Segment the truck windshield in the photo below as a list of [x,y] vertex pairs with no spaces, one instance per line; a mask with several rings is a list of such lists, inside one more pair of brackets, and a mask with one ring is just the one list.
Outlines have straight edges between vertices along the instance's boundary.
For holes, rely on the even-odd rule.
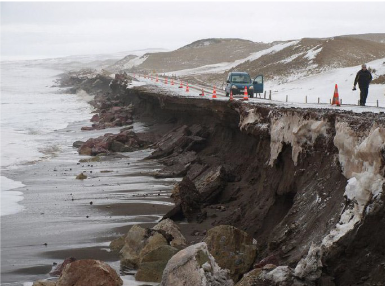
[[231,82],[236,83],[251,83],[251,79],[249,75],[233,75],[231,79]]

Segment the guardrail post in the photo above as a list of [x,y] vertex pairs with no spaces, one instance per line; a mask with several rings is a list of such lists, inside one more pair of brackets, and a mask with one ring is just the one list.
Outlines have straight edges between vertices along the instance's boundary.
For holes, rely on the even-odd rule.
[[379,100],[377,100],[377,107],[379,107]]
[[358,104],[356,105],[360,105],[360,100],[358,100]]
[[272,93],[270,89],[269,94],[269,100],[273,99],[272,98]]
[[286,95],[286,102],[288,102],[288,95]]
[[266,89],[264,92],[264,99],[266,99]]
[[320,98],[318,96],[318,104],[320,104]]
[[307,103],[307,96],[305,96],[305,103]]

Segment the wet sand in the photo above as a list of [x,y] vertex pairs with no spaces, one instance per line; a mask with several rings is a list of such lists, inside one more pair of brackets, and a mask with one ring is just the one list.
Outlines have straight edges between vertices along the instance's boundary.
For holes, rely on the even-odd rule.
[[[142,160],[152,152],[147,150],[119,154],[104,161],[79,163],[80,159],[91,158],[86,156],[79,156],[72,143],[77,140],[86,140],[91,137],[96,137],[105,133],[119,133],[119,128],[81,132],[80,127],[85,125],[84,121],[57,132],[66,142],[65,146],[59,146],[61,150],[49,159],[11,171],[3,172],[6,176],[23,182],[27,186],[18,189],[24,193],[24,199],[21,203],[25,209],[19,214],[1,217],[1,285],[17,285],[49,277],[48,273],[52,268],[53,263],[60,263],[66,258],[71,256],[81,259],[89,258],[102,260],[109,263],[119,271],[118,255],[109,251],[108,245],[111,240],[126,233],[132,224],[154,225],[173,205],[169,195],[177,179],[154,179],[152,173],[162,167],[154,161]],[[82,171],[88,178],[84,180],[74,179]],[[141,131],[144,127],[140,124],[135,124],[134,131]]]

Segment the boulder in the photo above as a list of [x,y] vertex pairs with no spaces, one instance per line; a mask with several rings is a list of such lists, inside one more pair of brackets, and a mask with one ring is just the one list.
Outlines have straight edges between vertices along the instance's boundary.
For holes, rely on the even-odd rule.
[[62,274],[56,283],[56,286],[98,286],[119,286],[123,285],[123,282],[114,269],[113,269],[107,264],[98,260],[86,259],[88,260],[78,260],[67,265],[64,269]]
[[242,278],[235,286],[252,286],[256,285],[255,283],[259,276],[262,272],[262,269],[260,268],[256,268],[258,269],[253,269],[253,270],[245,274]]
[[232,286],[233,282],[228,275],[228,270],[224,270],[219,267],[215,261],[214,257],[208,251],[206,243],[202,242],[188,247],[175,254],[168,262],[162,276],[161,286],[175,285],[194,286],[204,286],[208,285],[213,286]]
[[253,238],[243,231],[229,225],[220,225],[209,230],[204,241],[206,242],[210,252],[215,258],[219,266],[230,270],[230,276],[236,283],[242,275],[250,270],[256,256],[256,246],[253,242]]
[[131,268],[137,268],[139,261],[139,255],[145,244],[147,233],[146,229],[141,227],[137,225],[133,225],[128,232],[125,239],[125,243],[123,247],[120,252],[121,256],[121,265]]
[[120,252],[121,256],[121,265],[129,268],[134,269],[138,268],[141,260],[146,254],[163,245],[168,245],[166,238],[160,233],[156,231],[152,231],[148,229],[143,228],[135,224],[129,231],[126,236],[124,245]]
[[31,285],[34,286],[56,286],[56,282],[52,281],[38,280],[40,281],[36,281]]
[[153,228],[154,230],[163,231],[168,235],[169,235],[173,238],[169,242],[172,247],[179,248],[179,249],[184,248],[187,244],[187,242],[185,238],[180,231],[178,225],[174,223],[171,219],[165,219],[160,222],[155,226]]
[[156,249],[161,246],[166,245],[168,245],[167,241],[163,235],[157,232],[154,232],[148,237],[144,243],[144,245],[139,254],[139,263],[140,263],[145,255],[150,252]]
[[160,282],[162,277],[163,272],[170,258],[174,255],[179,251],[178,249],[168,245],[162,245],[146,253],[140,260],[140,264],[137,272],[134,278],[139,281],[154,282]]

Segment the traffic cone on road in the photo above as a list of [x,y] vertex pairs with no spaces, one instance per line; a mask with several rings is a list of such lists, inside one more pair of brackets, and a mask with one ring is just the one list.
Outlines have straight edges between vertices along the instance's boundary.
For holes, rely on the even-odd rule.
[[338,93],[338,88],[337,84],[335,84],[335,88],[332,102],[332,105],[335,105],[340,106],[339,94]]
[[183,83],[184,82],[180,81],[180,85],[179,88],[183,88]]
[[203,87],[202,90],[202,91],[200,95],[201,96],[205,96]]
[[168,80],[166,76],[165,80],[165,84],[168,84]]
[[171,83],[171,85],[174,85],[174,82],[172,78]]
[[234,100],[233,99],[233,94],[231,89],[230,94],[229,102],[230,101]]
[[217,98],[216,91],[216,87],[214,86],[212,98]]
[[186,87],[186,92],[189,92],[189,86],[187,82]]
[[248,100],[248,96],[247,87],[245,86],[244,92],[244,96],[243,100]]

